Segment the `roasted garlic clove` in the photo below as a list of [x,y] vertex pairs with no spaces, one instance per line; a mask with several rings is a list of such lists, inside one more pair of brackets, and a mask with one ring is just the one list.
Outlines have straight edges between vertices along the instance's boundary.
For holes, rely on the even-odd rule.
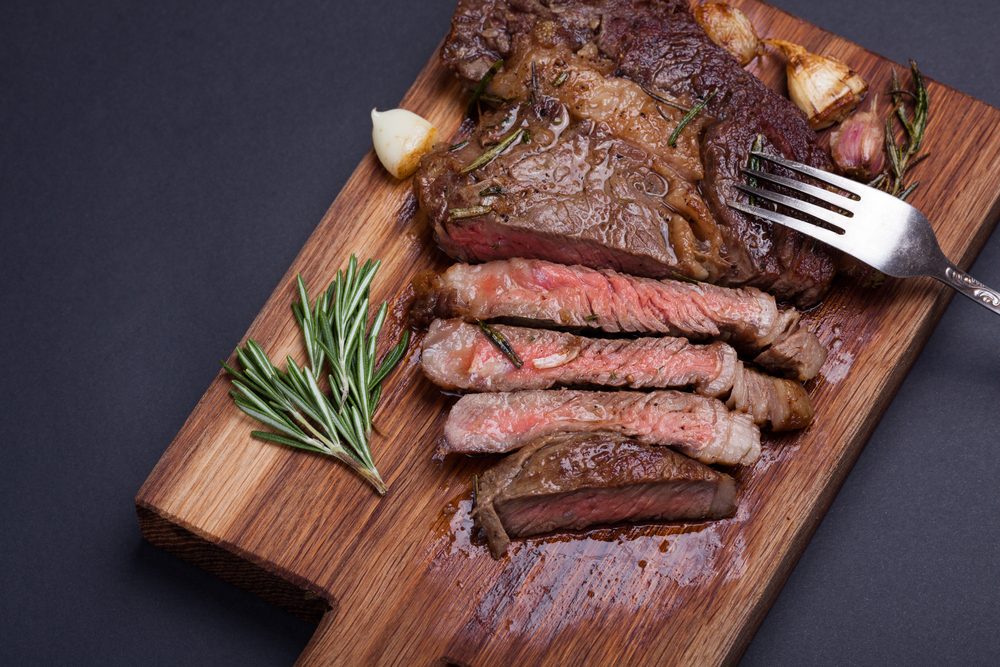
[[786,71],[790,98],[806,115],[812,129],[822,129],[842,120],[860,103],[869,85],[854,71],[837,59],[808,52],[804,47],[784,40],[768,39],[763,43],[780,48],[787,61]]
[[877,94],[866,111],[858,111],[845,120],[831,133],[831,157],[843,173],[866,182],[882,172],[885,164],[885,123],[875,112],[877,101]]
[[381,163],[394,177],[401,179],[410,176],[417,168],[421,157],[432,149],[437,133],[436,127],[420,116],[407,110],[398,108],[382,112],[372,109],[371,116],[373,125],[372,138],[374,149]]
[[697,6],[694,10],[694,17],[714,43],[722,47],[737,59],[744,66],[753,60],[761,51],[761,42],[749,18],[740,10],[728,4],[719,2],[710,2]]

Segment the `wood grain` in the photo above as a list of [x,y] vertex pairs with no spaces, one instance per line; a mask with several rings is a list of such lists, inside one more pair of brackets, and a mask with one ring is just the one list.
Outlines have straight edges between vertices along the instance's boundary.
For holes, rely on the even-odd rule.
[[[807,318],[831,350],[830,360],[809,387],[817,412],[814,425],[799,435],[766,438],[764,457],[753,467],[739,471],[740,509],[735,519],[707,524],[638,527],[516,542],[506,560],[492,561],[484,545],[470,536],[470,479],[489,463],[468,458],[434,462],[431,455],[450,401],[423,379],[416,366],[416,345],[388,384],[373,450],[390,492],[381,500],[345,468],[329,460],[250,439],[251,421],[233,408],[221,374],[211,385],[136,497],[145,537],[308,617],[327,610],[301,660],[302,664],[713,664],[734,662],[741,654],[952,294],[928,280],[892,281],[873,289],[842,279],[828,300]],[[352,252],[385,260],[373,297],[398,299],[416,271],[449,263],[435,248],[407,184],[390,180],[370,153],[360,164],[248,331],[274,356],[302,355],[290,306],[296,272],[313,285],[326,284]],[[933,110],[926,148],[933,155],[917,169],[922,184],[912,201],[932,219],[945,254],[966,267],[984,243],[1000,211],[1000,111],[930,81]],[[884,90],[891,64],[862,48],[754,0],[739,1],[763,36],[780,36],[850,63],[879,90]],[[430,119],[447,134],[457,128],[463,108],[461,92],[433,55],[402,104]],[[783,86],[783,65],[769,58],[753,66],[765,82]]]

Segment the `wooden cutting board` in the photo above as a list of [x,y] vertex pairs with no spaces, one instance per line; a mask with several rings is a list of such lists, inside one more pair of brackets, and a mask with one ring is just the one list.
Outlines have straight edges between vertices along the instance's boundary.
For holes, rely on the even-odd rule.
[[[135,499],[143,534],[149,540],[302,615],[322,621],[300,660],[304,664],[712,664],[738,660],[952,294],[928,279],[866,287],[842,281],[808,320],[832,352],[819,377],[808,386],[816,408],[815,423],[802,434],[765,438],[765,454],[754,467],[736,473],[742,490],[736,518],[714,523],[595,530],[586,534],[515,542],[507,558],[495,562],[471,530],[471,478],[489,462],[459,458],[434,462],[432,452],[451,401],[420,376],[416,344],[389,382],[372,449],[390,490],[382,500],[343,466],[323,458],[250,439],[253,424],[233,407],[221,373],[213,382]],[[397,300],[416,271],[449,264],[433,245],[426,220],[417,213],[409,182],[393,182],[370,154],[364,158],[248,331],[275,358],[302,353],[290,308],[296,272],[316,288],[327,283],[352,252],[385,260],[372,298]],[[967,267],[984,242],[1000,211],[1000,111],[931,81],[932,115],[926,148],[933,155],[915,170],[921,184],[912,201],[929,215],[947,256]],[[872,91],[883,91],[892,65],[873,53],[754,0],[739,1],[763,36],[779,36],[848,62],[872,83]],[[435,53],[401,104],[425,116],[447,136],[458,127],[466,99]],[[783,86],[783,65],[767,58],[755,69],[768,83]]]

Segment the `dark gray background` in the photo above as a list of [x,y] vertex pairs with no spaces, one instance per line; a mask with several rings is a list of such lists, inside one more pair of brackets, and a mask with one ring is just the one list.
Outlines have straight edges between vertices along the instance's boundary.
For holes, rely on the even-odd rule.
[[[288,664],[304,648],[312,627],[140,542],[132,505],[133,495],[309,234],[369,144],[369,108],[394,106],[447,29],[451,1],[130,3],[104,0],[84,3],[5,0],[0,7],[0,503],[0,664]],[[746,654],[746,664],[987,663],[1000,652],[1000,526],[996,490],[1000,392],[999,319],[960,297],[951,305]],[[1000,106],[999,9],[994,1],[776,0],[777,5],[899,61],[914,56],[930,76]],[[982,280],[1000,286],[1000,238],[991,240],[973,270]]]

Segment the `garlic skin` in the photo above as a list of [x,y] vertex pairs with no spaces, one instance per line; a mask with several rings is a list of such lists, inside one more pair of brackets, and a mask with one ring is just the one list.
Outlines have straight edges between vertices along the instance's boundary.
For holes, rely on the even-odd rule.
[[885,128],[883,120],[876,114],[877,96],[875,96],[868,110],[854,113],[831,133],[831,156],[836,164],[843,173],[859,180],[870,180],[883,171],[885,164]]
[[842,120],[853,111],[863,98],[868,88],[867,82],[845,64],[834,58],[811,53],[801,46],[784,40],[768,39],[763,43],[780,48],[787,61],[786,72],[790,99],[806,114],[810,126],[815,130],[822,129]]
[[761,42],[751,21],[742,11],[728,4],[720,2],[710,2],[695,7],[693,13],[696,20],[714,43],[723,48],[737,59],[743,67],[751,62],[762,50]]
[[421,157],[432,149],[437,133],[436,128],[424,118],[408,110],[397,108],[381,112],[376,109],[371,111],[372,125],[372,141],[377,156],[384,167],[397,179],[403,179],[413,174],[417,168]]

